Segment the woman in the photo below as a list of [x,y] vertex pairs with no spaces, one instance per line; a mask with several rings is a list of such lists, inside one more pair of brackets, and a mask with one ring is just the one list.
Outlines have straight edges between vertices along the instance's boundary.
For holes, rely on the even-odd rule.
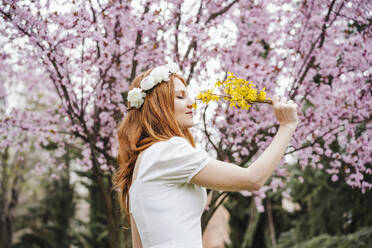
[[273,109],[280,126],[278,132],[262,155],[247,168],[243,168],[233,164],[210,158],[205,151],[196,150],[193,137],[188,129],[193,126],[192,101],[187,94],[186,83],[180,74],[178,66],[173,63],[163,66],[159,66],[140,75],[132,82],[128,96],[129,111],[118,129],[119,149],[118,161],[120,166],[114,177],[114,186],[119,192],[119,200],[130,220],[132,231],[133,248],[158,248],[198,248],[202,247],[202,241],[200,217],[206,204],[206,188],[217,190],[232,191],[248,190],[253,191],[258,190],[272,174],[282,157],[298,123],[297,112],[297,105],[283,97],[273,96]]

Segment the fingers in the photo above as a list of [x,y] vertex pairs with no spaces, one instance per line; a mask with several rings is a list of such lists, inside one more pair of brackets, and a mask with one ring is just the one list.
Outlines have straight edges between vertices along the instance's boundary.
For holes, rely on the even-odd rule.
[[275,95],[272,97],[273,106],[276,108],[278,106],[279,100],[279,96]]
[[290,106],[291,107],[297,108],[297,104],[292,100],[288,100],[287,102],[287,98],[283,96],[284,97],[280,97],[276,95],[274,95],[272,99],[274,108]]
[[284,105],[287,103],[287,98],[286,97],[282,97],[280,100],[280,103]]
[[287,104],[296,108],[297,108],[297,104],[295,103],[291,100],[290,99],[287,103]]
[[288,101],[286,97],[280,97],[275,95],[272,99],[273,103],[273,108],[276,118],[280,124],[280,125],[284,125],[291,124],[297,125],[298,121],[297,109],[297,105],[293,100],[289,100]]

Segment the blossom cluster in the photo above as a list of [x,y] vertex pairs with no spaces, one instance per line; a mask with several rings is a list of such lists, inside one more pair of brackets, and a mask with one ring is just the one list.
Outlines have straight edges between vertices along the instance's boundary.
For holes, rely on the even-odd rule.
[[[222,94],[213,93],[213,89],[211,89],[201,92],[197,95],[197,100],[201,100],[202,102],[207,104],[211,101],[225,100],[229,102],[229,107],[241,108],[247,110],[250,108],[252,103],[265,103],[272,104],[271,98],[266,98],[265,86],[261,91],[256,90],[256,85],[251,82],[244,79],[235,76],[232,72],[228,72],[228,76],[225,81],[221,82],[221,81],[216,82],[214,86],[216,88],[222,92]],[[197,108],[196,102],[192,107]]]
[[[85,170],[91,170],[96,163],[101,171],[108,174],[114,170],[118,149],[117,138],[118,122],[127,111],[123,101],[123,94],[134,77],[154,64],[160,64],[167,59],[174,59],[183,65],[184,77],[200,82],[227,69],[242,73],[242,78],[251,78],[267,87],[268,96],[278,90],[296,101],[301,111],[299,125],[286,155],[303,168],[310,166],[330,176],[330,182],[343,181],[351,187],[365,192],[372,189],[372,174],[370,150],[372,142],[370,115],[372,102],[370,87],[372,56],[372,37],[369,23],[371,0],[331,1],[312,1],[311,6],[286,0],[276,0],[273,4],[279,7],[272,11],[267,8],[268,1],[256,4],[251,1],[235,1],[227,6],[225,1],[202,2],[203,11],[197,16],[179,1],[169,1],[166,8],[160,10],[152,7],[147,11],[138,7],[131,1],[105,1],[100,5],[92,4],[88,1],[77,1],[68,5],[72,8],[48,8],[60,1],[29,1],[21,5],[19,1],[0,1],[2,28],[0,43],[0,73],[5,82],[0,85],[0,116],[0,147],[3,151],[8,146],[27,151],[32,147],[31,141],[37,136],[38,143],[47,145],[49,140],[58,144],[58,151],[65,151],[63,138],[67,133],[69,141],[82,145],[82,157],[75,162]],[[217,131],[210,134],[212,140],[220,141],[219,145],[209,147],[212,152],[216,151],[220,158],[244,166],[255,159],[271,143],[271,138],[277,130],[273,123],[273,115],[269,105],[262,104],[259,111],[250,112],[239,108],[226,108],[220,103],[209,121]],[[286,165],[276,171],[269,184],[271,190],[286,187],[290,172]],[[19,99],[13,107],[6,103],[17,89],[23,89],[28,100]],[[56,163],[42,161],[38,170],[46,171]],[[212,71],[206,70],[214,59],[221,64]],[[210,90],[212,101],[225,100]],[[152,81],[143,82],[143,88],[152,88]],[[263,199],[261,192],[250,195],[256,199]],[[153,0],[151,6],[160,6],[161,1]],[[255,200],[258,209],[264,208]],[[304,178],[300,176],[297,181],[304,182]],[[180,39],[191,35],[192,39]],[[24,107],[23,101],[31,103]]]

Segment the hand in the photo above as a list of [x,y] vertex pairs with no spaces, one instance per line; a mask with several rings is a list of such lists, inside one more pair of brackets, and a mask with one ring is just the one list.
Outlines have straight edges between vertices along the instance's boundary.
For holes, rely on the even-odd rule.
[[277,119],[281,126],[285,126],[286,125],[291,126],[294,128],[296,127],[298,123],[297,108],[297,104],[290,100],[288,102],[286,97],[280,97],[275,95],[272,99],[274,112]]

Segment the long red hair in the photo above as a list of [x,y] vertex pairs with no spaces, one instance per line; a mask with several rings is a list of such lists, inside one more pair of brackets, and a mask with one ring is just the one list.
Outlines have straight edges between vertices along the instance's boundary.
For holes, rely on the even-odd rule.
[[[129,110],[119,126],[118,131],[118,141],[119,145],[118,158],[119,167],[115,172],[113,176],[113,187],[118,193],[118,198],[121,208],[124,209],[129,221],[129,189],[132,183],[132,179],[135,163],[138,157],[139,153],[143,151],[155,143],[167,140],[174,136],[178,136],[186,138],[192,146],[195,146],[193,137],[188,129],[180,127],[175,118],[174,111],[174,101],[175,97],[174,82],[175,78],[179,79],[186,85],[185,80],[180,76],[176,74],[172,74],[169,81],[160,83],[150,90],[146,92],[146,96],[143,104],[140,109],[133,108]],[[142,79],[150,74],[150,70],[136,77],[130,85],[130,89],[140,88],[140,83]]]

